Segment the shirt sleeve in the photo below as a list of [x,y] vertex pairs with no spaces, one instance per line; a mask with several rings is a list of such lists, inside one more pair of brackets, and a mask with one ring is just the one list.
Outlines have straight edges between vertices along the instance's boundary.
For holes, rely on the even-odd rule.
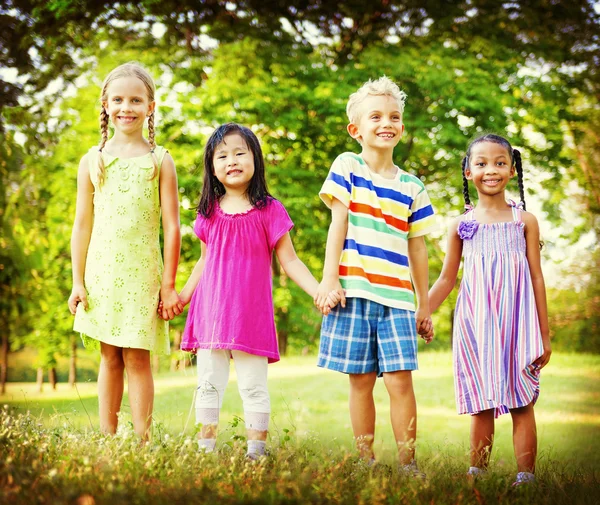
[[333,197],[339,200],[347,207],[349,207],[352,194],[351,169],[351,158],[340,154],[334,161],[320,191],[319,196],[326,205],[331,209]]
[[424,187],[419,187],[419,191],[412,203],[411,208],[411,213],[408,219],[408,224],[409,228],[408,239],[425,235],[435,230],[437,226],[436,224],[435,213],[432,205],[426,190]]
[[202,242],[207,243],[207,219],[200,214],[198,214],[194,225],[194,232]]
[[292,229],[294,225],[285,208],[282,203],[275,199],[274,199],[269,202],[267,208],[268,212],[267,217],[268,217],[266,225],[269,246],[272,250],[279,240],[283,236]]

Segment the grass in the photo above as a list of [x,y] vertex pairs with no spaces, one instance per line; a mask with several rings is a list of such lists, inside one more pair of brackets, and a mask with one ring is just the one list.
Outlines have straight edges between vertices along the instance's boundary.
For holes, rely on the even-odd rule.
[[535,503],[597,503],[600,463],[600,357],[587,355],[554,355],[550,366],[543,371],[540,398],[536,406],[539,445],[538,472],[539,485],[516,491],[510,487],[515,472],[510,415],[498,419],[490,477],[471,487],[463,477],[468,464],[469,417],[455,414],[450,353],[421,353],[420,371],[413,373],[419,413],[417,455],[421,467],[429,476],[425,483],[406,481],[395,470],[395,453],[389,418],[387,395],[380,380],[375,389],[378,416],[375,446],[380,464],[368,469],[355,458],[347,405],[348,385],[346,376],[316,368],[313,357],[288,358],[270,367],[269,385],[273,409],[269,443],[272,456],[257,465],[244,461],[243,412],[233,372],[222,410],[218,453],[205,456],[195,452],[192,404],[195,381],[194,370],[160,375],[156,378],[155,431],[152,446],[141,448],[132,433],[125,401],[119,436],[106,438],[98,433],[96,383],[80,383],[75,392],[62,383],[56,391],[35,392],[35,384],[9,383],[7,395],[0,397],[0,402],[7,405],[0,415],[0,503],[74,503],[79,499],[84,503],[324,503]]

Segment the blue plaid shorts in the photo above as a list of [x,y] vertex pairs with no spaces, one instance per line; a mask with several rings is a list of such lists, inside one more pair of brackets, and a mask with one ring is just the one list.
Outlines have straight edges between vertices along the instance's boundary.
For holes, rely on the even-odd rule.
[[375,372],[380,376],[385,372],[417,369],[417,337],[415,315],[412,311],[385,306],[376,302],[360,298],[347,298],[345,309],[338,304],[322,321],[318,366],[325,368],[350,374],[361,374]]

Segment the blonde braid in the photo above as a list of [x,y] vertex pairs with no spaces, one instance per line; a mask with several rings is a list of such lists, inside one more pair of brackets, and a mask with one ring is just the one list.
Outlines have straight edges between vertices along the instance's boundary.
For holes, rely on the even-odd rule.
[[158,164],[158,160],[154,151],[156,147],[155,139],[154,116],[154,109],[148,117],[148,140],[150,145],[152,158],[154,167],[153,171],[150,177],[151,180],[157,176],[159,168]]
[[97,176],[98,180],[98,185],[101,186],[103,185],[105,177],[105,168],[103,160],[102,151],[108,139],[108,130],[109,116],[103,105],[100,114],[100,126],[102,138],[99,145],[98,166]]

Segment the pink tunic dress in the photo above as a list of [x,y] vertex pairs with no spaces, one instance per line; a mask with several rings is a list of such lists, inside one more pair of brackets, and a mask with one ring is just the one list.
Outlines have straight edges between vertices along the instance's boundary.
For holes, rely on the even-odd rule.
[[210,219],[198,215],[194,228],[195,233],[206,245],[206,261],[201,279],[192,297],[181,346],[182,350],[194,352],[198,349],[230,349],[267,357],[270,363],[280,360],[275,326],[272,293],[272,274],[271,265],[273,249],[280,238],[292,228],[293,224],[283,205],[278,200],[270,199],[265,209],[253,208],[246,212],[237,214],[226,214],[217,203]]

